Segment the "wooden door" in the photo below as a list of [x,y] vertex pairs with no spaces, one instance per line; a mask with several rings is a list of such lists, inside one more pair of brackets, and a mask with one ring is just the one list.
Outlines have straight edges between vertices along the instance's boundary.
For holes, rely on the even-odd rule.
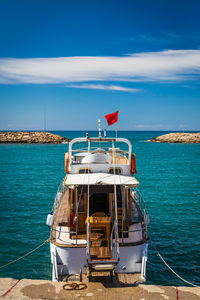
[[78,214],[78,233],[85,233],[86,231],[86,226],[85,222],[87,213],[86,207],[87,209],[87,194],[81,194],[79,197],[79,199],[77,199],[77,204],[79,201]]

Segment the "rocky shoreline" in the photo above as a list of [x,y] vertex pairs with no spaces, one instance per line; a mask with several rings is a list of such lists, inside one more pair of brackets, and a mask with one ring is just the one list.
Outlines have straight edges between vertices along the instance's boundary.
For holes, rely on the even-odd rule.
[[35,132],[27,131],[12,131],[8,132],[0,132],[0,143],[13,143],[34,144],[39,143],[43,144],[46,143],[55,144],[59,144],[64,143],[69,141],[69,140],[61,136],[53,134],[48,132],[44,132],[34,131]]
[[195,143],[200,143],[200,132],[194,133],[185,133],[175,132],[177,133],[164,134],[166,135],[159,136],[150,140],[152,142],[169,143],[190,143],[194,144]]

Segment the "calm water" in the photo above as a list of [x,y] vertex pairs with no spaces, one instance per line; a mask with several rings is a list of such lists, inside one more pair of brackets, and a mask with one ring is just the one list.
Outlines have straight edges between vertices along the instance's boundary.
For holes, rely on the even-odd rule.
[[[148,139],[162,134],[162,132],[124,132],[119,133],[119,137],[126,137],[132,142],[137,161],[137,178],[140,182],[140,189],[146,202],[147,209],[150,216],[149,234],[163,256],[174,269],[187,280],[200,283],[200,194],[199,190],[200,184],[200,145],[190,144],[169,144],[149,143]],[[67,145],[20,145],[2,144],[0,148],[0,238],[0,266],[15,259],[34,248],[49,237],[49,230],[46,225],[46,216],[51,209],[57,188],[64,176],[64,154],[67,150]],[[37,279],[51,279],[51,267],[49,251],[49,245],[45,245],[38,251],[24,259],[12,265],[0,270],[0,277],[28,278]],[[149,245],[149,254],[147,268],[147,283],[167,285],[184,285],[181,281],[172,274],[162,263],[153,248]],[[54,132],[69,138],[85,136],[85,132],[66,132]],[[93,136],[98,134],[93,132]]]

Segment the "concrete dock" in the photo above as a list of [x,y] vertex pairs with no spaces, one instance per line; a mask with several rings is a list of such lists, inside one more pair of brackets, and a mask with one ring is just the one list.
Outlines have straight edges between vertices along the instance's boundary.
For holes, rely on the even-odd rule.
[[26,300],[31,299],[48,299],[55,300],[53,299],[66,300],[76,299],[83,300],[87,299],[104,300],[110,299],[137,300],[156,300],[160,299],[162,300],[166,299],[175,300],[193,300],[200,299],[200,288],[192,287],[159,286],[155,285],[146,285],[142,284],[136,285],[121,285],[115,282],[111,284],[110,282],[84,282],[87,284],[87,288],[83,290],[64,290],[63,287],[65,283],[63,282],[58,282],[54,283],[50,281],[42,280],[35,280],[25,279],[19,280],[11,278],[0,278],[0,299]]

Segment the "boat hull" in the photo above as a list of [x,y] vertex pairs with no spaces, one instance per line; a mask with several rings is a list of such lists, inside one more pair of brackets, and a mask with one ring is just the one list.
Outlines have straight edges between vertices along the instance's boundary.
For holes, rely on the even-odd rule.
[[[86,247],[60,247],[51,243],[50,249],[51,251],[51,261],[53,266],[52,279],[54,281],[59,281],[60,276],[62,272],[66,275],[73,274],[79,274],[82,268],[83,273],[87,265],[86,258]],[[140,273],[143,280],[145,279],[146,275],[146,262],[148,243],[143,243],[143,244],[132,246],[122,246],[119,248],[120,252],[120,260],[115,269],[115,273]]]

